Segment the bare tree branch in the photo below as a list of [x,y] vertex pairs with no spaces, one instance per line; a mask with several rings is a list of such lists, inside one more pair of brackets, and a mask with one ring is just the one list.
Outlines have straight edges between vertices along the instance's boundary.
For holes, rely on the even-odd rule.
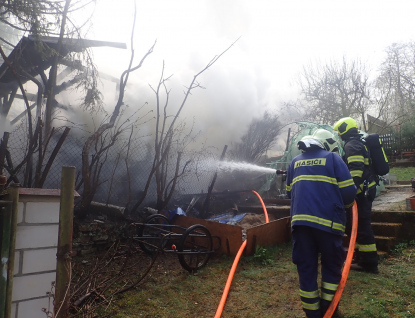
[[98,141],[98,140],[104,133],[106,131],[114,127],[115,122],[120,113],[120,110],[123,104],[125,89],[128,82],[129,74],[141,67],[145,60],[153,51],[156,41],[142,58],[137,66],[133,67],[132,66],[134,58],[134,35],[136,15],[136,10],[134,13],[134,21],[131,34],[131,54],[128,68],[122,74],[120,80],[120,88],[118,100],[108,122],[101,124],[99,128],[87,139],[83,147],[82,154],[82,173],[84,186],[83,197],[81,205],[81,210],[85,213],[93,198],[96,189],[97,183],[93,181],[91,174],[91,166],[89,160],[89,154],[91,146]]

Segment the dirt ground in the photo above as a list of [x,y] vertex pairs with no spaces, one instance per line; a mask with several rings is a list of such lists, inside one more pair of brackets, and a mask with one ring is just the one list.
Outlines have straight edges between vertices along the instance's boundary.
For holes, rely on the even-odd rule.
[[[246,230],[247,229],[256,226],[261,225],[265,223],[265,218],[264,214],[247,213],[245,217],[241,220],[242,221],[236,224]],[[269,221],[272,221],[276,219],[271,215],[269,215]]]

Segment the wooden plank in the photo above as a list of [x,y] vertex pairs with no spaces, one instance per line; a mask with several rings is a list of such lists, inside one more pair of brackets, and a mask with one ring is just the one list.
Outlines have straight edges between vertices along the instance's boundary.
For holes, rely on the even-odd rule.
[[286,217],[264,224],[247,229],[247,238],[248,242],[244,252],[244,256],[249,256],[254,254],[257,245],[263,247],[270,246],[289,241],[291,233],[290,222],[290,217]]
[[[236,255],[239,249],[242,244],[242,227],[234,225],[224,224],[217,222],[200,219],[187,216],[178,215],[173,219],[173,224],[182,226],[187,228],[195,224],[199,224],[203,225],[208,228],[212,236],[220,237],[220,247],[217,252],[229,255]],[[216,249],[218,244],[216,244],[217,240],[214,239],[214,248]]]

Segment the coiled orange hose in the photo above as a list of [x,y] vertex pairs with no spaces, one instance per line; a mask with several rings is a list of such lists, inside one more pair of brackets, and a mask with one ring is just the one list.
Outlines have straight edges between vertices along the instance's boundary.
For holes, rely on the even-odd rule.
[[345,264],[343,268],[341,280],[330,305],[323,318],[331,318],[339,302],[345,286],[348,276],[353,255],[357,233],[358,221],[358,211],[356,202],[355,202],[352,209],[353,216],[351,236],[350,239],[348,251]]
[[[229,274],[228,277],[220,302],[215,315],[214,318],[220,318],[225,304],[234,275],[239,261],[243,251],[247,244],[247,240],[245,240],[242,244],[235,258]],[[256,191],[252,190],[257,196],[259,199],[262,205],[265,216],[265,219],[266,223],[269,223],[269,220],[267,211],[264,203],[261,197]]]

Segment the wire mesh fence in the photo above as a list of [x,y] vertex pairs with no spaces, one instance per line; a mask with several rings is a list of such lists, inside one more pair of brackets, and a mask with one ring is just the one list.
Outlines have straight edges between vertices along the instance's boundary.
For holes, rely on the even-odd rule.
[[[101,153],[94,171],[99,171],[98,185],[94,196],[93,201],[121,206],[133,206],[142,195],[153,164],[154,154],[153,147],[140,138],[132,139],[121,137],[107,152]],[[180,174],[174,193],[173,198],[186,194],[207,192],[215,171],[215,164],[219,157],[219,152],[214,149],[199,151],[183,152],[179,168]],[[42,187],[51,189],[60,188],[61,178],[61,167],[66,166],[74,166],[76,170],[76,190],[82,195],[83,190],[82,173],[82,149],[87,138],[71,131],[67,136],[52,164]],[[9,134],[8,147],[13,169],[26,160],[29,144],[27,131],[22,127],[18,127]],[[22,165],[15,175],[15,182],[17,181],[24,187],[34,187],[34,172],[29,179],[27,173],[29,165],[37,167],[39,160],[39,148],[35,149],[31,161]],[[44,169],[50,157],[60,138],[62,131],[58,131],[50,140],[42,164]],[[157,195],[157,185],[152,179],[143,204],[155,202]],[[90,154],[90,159],[97,155],[97,145],[93,145]],[[171,179],[175,169],[168,169],[167,183]],[[10,178],[10,171],[5,171],[6,176]],[[171,158],[175,167],[175,158]]]
[[[125,207],[132,207],[145,194],[143,205],[154,205],[160,192],[153,177],[146,192],[144,187],[148,180],[153,164],[154,156],[154,146],[140,138],[119,137],[115,144],[97,158],[99,145],[92,145],[90,153],[90,161],[95,158],[97,162],[91,172],[100,172],[93,201]],[[11,132],[8,141],[8,148],[10,155],[9,170],[4,171],[7,177],[11,176],[12,171],[16,171],[13,181],[19,183],[24,187],[34,187],[38,165],[42,163],[40,171],[44,171],[63,133],[63,129],[57,131],[50,140],[45,152],[38,144],[31,159],[27,159],[29,144],[28,131],[22,123]],[[195,151],[183,152],[178,170],[180,173],[172,200],[185,195],[206,193],[218,169],[220,150],[212,148]],[[50,161],[51,165],[42,188],[59,189],[61,185],[61,170],[63,166],[74,166],[76,170],[76,190],[83,196],[82,167],[82,151],[87,137],[74,130],[69,132],[63,144],[53,161]],[[281,178],[270,175],[259,178],[255,175],[237,174],[230,173],[226,174],[221,172],[216,180],[214,191],[257,189],[261,193],[269,193],[273,196],[285,196],[284,182]],[[270,168],[285,170],[292,159],[299,151],[296,146],[301,137],[310,133],[319,127],[327,129],[326,125],[322,126],[307,122],[299,122],[300,131],[292,136],[288,149],[281,158],[269,164]],[[397,138],[389,134],[381,136],[386,151],[396,148],[398,143]],[[178,157],[174,157],[168,160],[173,163],[172,168],[166,170],[166,183],[172,178],[175,172],[175,161]],[[44,159],[41,161],[39,154],[44,152]]]

